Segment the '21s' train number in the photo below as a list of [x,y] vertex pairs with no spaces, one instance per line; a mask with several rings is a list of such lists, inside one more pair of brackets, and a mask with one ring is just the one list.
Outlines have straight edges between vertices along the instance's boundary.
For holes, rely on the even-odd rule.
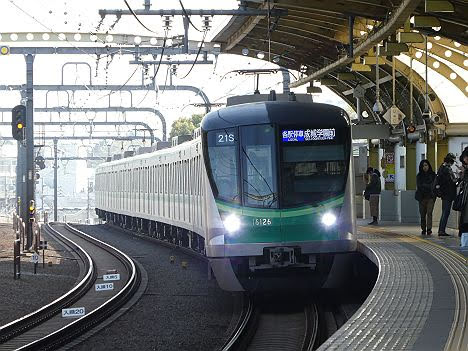
[[234,144],[235,140],[235,136],[234,133],[217,133],[216,136],[216,143],[225,145],[228,144]]
[[272,223],[271,219],[269,218],[253,218],[253,225],[256,226],[270,226]]

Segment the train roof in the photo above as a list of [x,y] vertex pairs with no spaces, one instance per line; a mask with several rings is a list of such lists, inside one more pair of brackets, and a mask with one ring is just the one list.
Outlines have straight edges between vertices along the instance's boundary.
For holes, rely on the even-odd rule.
[[164,157],[169,156],[172,154],[189,150],[194,145],[201,141],[197,138],[180,144],[176,146],[170,147],[155,151],[142,154],[136,155],[129,157],[102,163],[97,165],[96,170],[111,168],[115,166],[125,165],[125,164],[139,161],[144,162],[152,158],[157,157]]
[[346,112],[342,109],[336,106],[318,103],[304,103],[292,101],[264,101],[237,105],[228,107],[211,112],[205,116],[201,124],[201,128],[205,131],[228,128],[243,125],[250,125],[270,123],[280,123],[284,125],[297,125],[319,127],[347,127],[349,124]]

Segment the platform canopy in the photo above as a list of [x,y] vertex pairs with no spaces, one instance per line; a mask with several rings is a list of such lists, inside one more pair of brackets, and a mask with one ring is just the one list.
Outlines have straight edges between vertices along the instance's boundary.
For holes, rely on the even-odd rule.
[[[448,80],[462,94],[468,97],[468,85],[464,78],[468,64],[468,2],[461,0],[440,1],[430,0],[294,0],[262,1],[241,1],[241,6],[264,9],[285,9],[287,13],[280,16],[233,17],[227,26],[223,28],[213,40],[222,44],[221,51],[225,52],[269,59],[281,66],[301,72],[301,76],[291,83],[291,88],[318,82],[330,88],[356,109],[355,87],[359,86],[364,88],[362,111],[370,116],[372,121],[381,122],[381,117],[372,110],[376,100],[376,45],[379,44],[379,94],[383,109],[387,111],[393,104],[392,61],[395,67],[395,103],[406,116],[411,116],[410,124],[424,124],[423,117],[427,117],[426,109],[440,118],[440,123],[448,124],[447,112],[441,100],[429,83],[426,96],[425,76],[414,72],[409,65],[426,64],[426,40],[427,44],[427,66]],[[410,79],[413,84],[413,113],[410,113]]]

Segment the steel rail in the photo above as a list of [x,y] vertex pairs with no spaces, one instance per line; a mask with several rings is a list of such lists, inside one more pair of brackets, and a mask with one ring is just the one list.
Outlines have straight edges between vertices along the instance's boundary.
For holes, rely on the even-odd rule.
[[[285,331],[291,323],[298,323],[293,319],[297,315],[297,311],[287,315],[288,320],[283,320],[280,326],[272,327],[273,324],[278,323],[278,320],[269,316],[269,313],[264,314],[258,304],[254,303],[251,297],[245,295],[244,300],[245,303],[243,311],[233,332],[230,337],[221,350],[224,351],[231,351],[257,349],[265,350],[270,349],[271,345],[269,338],[277,333],[276,327],[282,328],[284,322]],[[303,317],[304,333],[300,349],[302,351],[312,351],[316,345],[319,325],[318,318],[318,310],[316,305],[312,303],[306,303],[304,306]],[[286,349],[291,349],[291,337],[284,339],[284,345],[279,344],[277,348]],[[267,319],[270,323],[264,323]]]
[[221,350],[223,351],[244,350],[246,349],[256,329],[256,325],[258,320],[258,310],[255,306],[252,298],[246,294],[243,297],[243,310],[238,321],[236,326],[233,332],[227,341],[223,346]]
[[310,351],[314,350],[314,346],[316,345],[318,333],[319,321],[319,315],[317,305],[313,304],[305,306],[306,324],[306,331],[303,342],[302,351]]
[[31,313],[0,327],[0,344],[5,342],[20,334],[25,332],[49,319],[66,307],[78,300],[82,296],[91,288],[97,274],[92,258],[83,248],[54,229],[49,224],[45,227],[48,233],[49,233],[77,253],[85,265],[86,273],[81,281],[73,288],[65,294],[50,303]]
[[131,298],[138,288],[140,283],[141,277],[139,270],[131,258],[120,250],[77,229],[66,223],[66,229],[106,251],[123,263],[129,273],[129,277],[124,287],[116,294],[99,306],[82,317],[56,331],[53,332],[18,349],[19,350],[45,350],[54,349],[72,340],[102,321],[121,307]]

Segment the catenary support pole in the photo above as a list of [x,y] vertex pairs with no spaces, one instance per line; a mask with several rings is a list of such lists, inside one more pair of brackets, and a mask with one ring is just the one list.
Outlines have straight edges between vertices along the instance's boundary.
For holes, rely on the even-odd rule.
[[26,226],[26,248],[31,248],[33,237],[33,230],[32,226],[33,224],[29,217],[28,207],[31,200],[34,200],[35,170],[34,172],[34,121],[33,112],[34,114],[33,97],[33,65],[35,56],[31,54],[25,55],[26,63],[26,122],[25,135],[26,157],[26,168],[25,166],[26,175],[25,179],[26,185],[26,195],[25,202],[26,214],[25,218]]
[[58,164],[57,147],[58,139],[55,138],[53,141],[54,145],[54,219],[55,223],[58,219],[58,211],[57,204],[58,206],[57,195],[57,174]]

